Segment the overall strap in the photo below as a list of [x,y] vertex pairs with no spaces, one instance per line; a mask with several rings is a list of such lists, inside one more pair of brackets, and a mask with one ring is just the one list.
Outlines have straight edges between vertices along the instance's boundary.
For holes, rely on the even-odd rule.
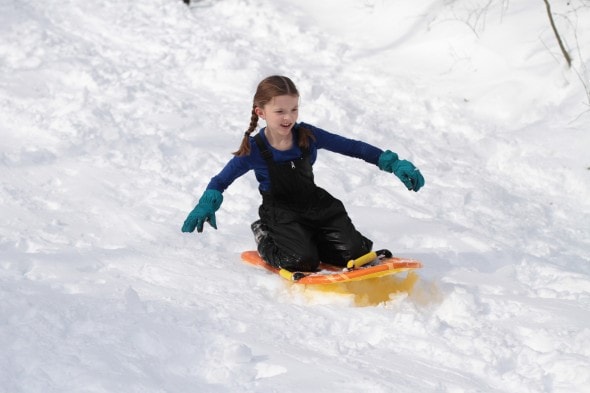
[[273,159],[272,154],[268,149],[261,136],[258,132],[254,137],[254,139],[259,149],[264,160],[270,165],[274,163]]

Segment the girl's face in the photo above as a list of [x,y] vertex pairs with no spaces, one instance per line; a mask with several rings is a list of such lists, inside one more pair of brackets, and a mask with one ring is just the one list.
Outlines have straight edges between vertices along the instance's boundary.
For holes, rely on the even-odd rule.
[[281,95],[275,97],[262,108],[258,107],[255,110],[258,116],[266,121],[267,129],[272,132],[282,136],[289,135],[298,118],[298,109],[299,97],[290,95]]

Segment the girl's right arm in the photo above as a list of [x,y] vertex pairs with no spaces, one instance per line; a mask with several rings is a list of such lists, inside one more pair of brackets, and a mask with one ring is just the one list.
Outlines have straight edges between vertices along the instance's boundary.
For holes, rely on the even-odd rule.
[[242,157],[233,157],[217,175],[213,177],[207,186],[207,189],[214,189],[222,193],[237,179],[252,169],[250,156],[244,156]]
[[182,226],[182,232],[193,232],[196,228],[198,232],[202,232],[204,228],[204,223],[207,222],[215,229],[217,229],[215,213],[220,207],[223,200],[222,192],[236,179],[244,174],[250,169],[249,160],[245,157],[233,157],[226,165],[219,174],[212,178],[210,182],[195,208],[190,212]]

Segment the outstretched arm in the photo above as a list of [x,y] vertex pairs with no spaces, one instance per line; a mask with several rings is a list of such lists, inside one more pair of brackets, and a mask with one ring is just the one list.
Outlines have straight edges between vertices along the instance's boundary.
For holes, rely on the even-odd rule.
[[217,229],[215,213],[220,207],[223,200],[222,192],[236,179],[246,173],[250,168],[248,158],[243,158],[235,157],[230,160],[219,174],[212,178],[206,189],[195,208],[189,214],[182,227],[182,232],[193,232],[196,228],[198,232],[203,232],[204,222],[208,222],[215,229]]
[[404,160],[400,160],[397,154],[389,150],[384,151],[368,143],[333,134],[319,128],[305,124],[304,126],[312,129],[315,136],[318,148],[324,148],[331,151],[353,157],[359,158],[376,165],[382,170],[390,173],[394,173],[404,184],[409,190],[417,192],[425,183],[424,178],[420,172],[410,161]]

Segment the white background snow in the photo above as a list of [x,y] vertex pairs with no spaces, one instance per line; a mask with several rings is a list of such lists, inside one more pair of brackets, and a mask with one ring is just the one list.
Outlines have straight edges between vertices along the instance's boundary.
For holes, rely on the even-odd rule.
[[[564,63],[542,1],[206,0],[188,7],[176,0],[0,0],[0,392],[127,392],[590,392],[590,115],[589,111],[590,5],[586,0],[552,1],[557,25],[574,60],[571,70]],[[357,227],[380,247],[424,262],[414,288],[391,294],[388,301],[362,304],[353,296],[297,287],[240,262],[240,251],[256,247],[248,226],[256,218],[260,198],[252,172],[230,186],[217,216],[218,232],[207,226],[202,234],[182,234],[179,229],[208,182],[235,152],[249,121],[253,93],[260,79],[275,73],[290,75],[301,91],[300,120],[398,153],[421,168],[427,184],[419,193],[407,192],[397,178],[361,161],[321,150],[315,169],[317,182],[344,202]]]

